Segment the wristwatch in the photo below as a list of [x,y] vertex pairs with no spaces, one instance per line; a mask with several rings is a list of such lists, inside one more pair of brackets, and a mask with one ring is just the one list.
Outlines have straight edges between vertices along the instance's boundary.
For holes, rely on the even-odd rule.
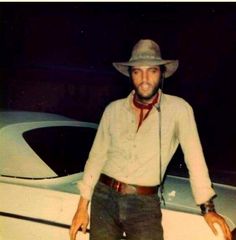
[[202,215],[206,215],[204,214],[211,212],[216,212],[214,204],[212,197],[211,199],[204,203],[200,205],[201,213]]

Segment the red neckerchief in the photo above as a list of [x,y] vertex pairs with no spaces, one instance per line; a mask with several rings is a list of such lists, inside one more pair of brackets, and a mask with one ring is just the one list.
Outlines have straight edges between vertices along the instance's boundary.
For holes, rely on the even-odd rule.
[[[139,122],[137,130],[137,132],[139,128],[144,120],[146,119],[150,112],[153,106],[157,103],[158,99],[158,94],[156,94],[156,95],[152,102],[148,104],[144,104],[137,101],[137,96],[135,92],[133,99],[133,103],[135,106],[136,107],[140,109],[140,113]],[[148,111],[144,117],[143,116],[143,110],[145,109],[149,110]]]

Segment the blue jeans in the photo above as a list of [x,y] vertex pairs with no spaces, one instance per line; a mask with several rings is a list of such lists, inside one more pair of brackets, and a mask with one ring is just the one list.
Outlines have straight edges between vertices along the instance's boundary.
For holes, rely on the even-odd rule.
[[127,240],[163,240],[163,229],[161,223],[162,216],[160,208],[160,202],[157,194],[153,195],[136,195],[132,194],[122,195],[103,183],[98,182],[95,188],[91,203],[91,207],[90,240],[121,240],[124,232],[125,232]]

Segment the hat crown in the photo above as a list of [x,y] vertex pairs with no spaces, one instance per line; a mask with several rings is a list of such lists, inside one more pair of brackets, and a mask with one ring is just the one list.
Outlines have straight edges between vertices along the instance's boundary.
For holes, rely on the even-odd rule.
[[135,61],[143,59],[161,59],[161,54],[159,45],[155,42],[149,39],[142,39],[138,41],[133,48],[131,56],[130,61]]
[[113,65],[117,70],[126,76],[130,77],[130,67],[145,66],[157,66],[164,65],[165,67],[164,77],[167,78],[169,77],[177,70],[179,61],[177,60],[162,59],[159,45],[157,43],[150,39],[140,39],[134,46],[132,50],[131,57],[128,62],[114,62]]

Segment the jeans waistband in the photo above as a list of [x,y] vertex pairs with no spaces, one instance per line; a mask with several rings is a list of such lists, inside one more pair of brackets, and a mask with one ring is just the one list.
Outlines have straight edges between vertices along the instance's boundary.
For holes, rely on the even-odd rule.
[[145,186],[133,185],[122,182],[119,181],[115,179],[104,174],[101,174],[99,180],[101,182],[107,185],[112,188],[116,191],[122,194],[130,194],[145,195],[149,195],[156,194],[158,191],[158,186]]

